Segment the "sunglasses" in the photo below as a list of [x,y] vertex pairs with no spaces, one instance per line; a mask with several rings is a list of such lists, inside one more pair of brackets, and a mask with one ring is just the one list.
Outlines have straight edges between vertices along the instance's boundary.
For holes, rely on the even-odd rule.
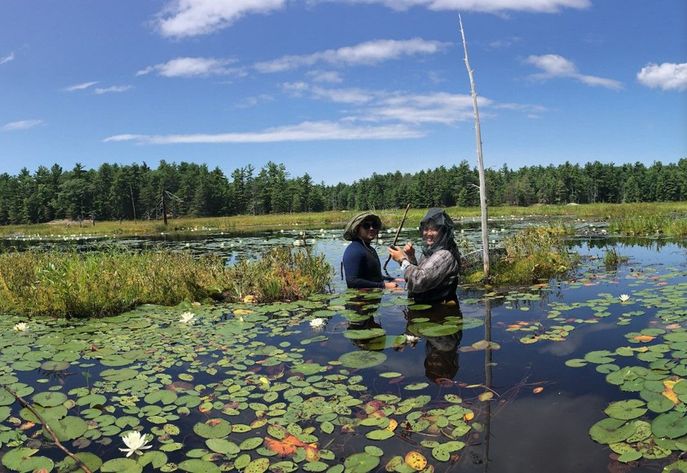
[[363,222],[361,225],[362,228],[366,230],[374,229],[379,230],[381,226],[379,223],[375,222]]

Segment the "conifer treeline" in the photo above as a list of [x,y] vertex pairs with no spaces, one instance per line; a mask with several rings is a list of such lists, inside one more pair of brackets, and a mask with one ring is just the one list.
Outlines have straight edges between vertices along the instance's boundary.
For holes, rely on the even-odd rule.
[[[176,216],[218,216],[330,210],[400,208],[409,202],[415,207],[478,206],[477,170],[464,161],[456,166],[410,173],[375,174],[350,184],[327,185],[314,183],[310,176],[290,177],[284,165],[271,162],[257,172],[251,165],[234,170],[228,177],[218,168],[211,170],[205,165],[182,162],[178,164],[161,161],[156,170],[144,164],[121,165],[104,163],[97,169],[86,169],[80,164],[67,171],[56,164],[50,168],[40,167],[33,174],[24,168],[18,175],[0,174],[0,224],[39,223],[61,218],[110,220],[159,218],[164,193],[168,214]],[[523,206],[539,203],[562,204],[569,203],[673,201],[687,200],[687,157],[674,164],[655,163],[649,167],[640,163],[619,165],[596,162],[580,165],[567,163],[556,166],[529,166],[514,170],[507,167],[486,170],[490,205],[506,204]]]

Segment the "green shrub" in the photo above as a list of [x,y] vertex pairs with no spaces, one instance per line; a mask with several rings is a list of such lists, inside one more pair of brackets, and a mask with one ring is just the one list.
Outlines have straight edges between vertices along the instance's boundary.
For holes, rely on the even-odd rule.
[[235,301],[247,299],[262,302],[303,298],[313,293],[324,291],[331,279],[332,269],[322,256],[313,256],[305,252],[278,247],[266,253],[261,259],[241,262],[234,266],[226,266],[220,257],[196,257],[184,252],[149,252],[137,253],[114,250],[99,253],[17,252],[0,254],[0,311],[28,316],[79,317],[115,315],[145,303],[168,305],[175,305],[183,301],[203,301],[209,299]]
[[[553,226],[551,227],[533,227],[527,228],[504,240],[504,250],[502,255],[495,255],[492,260],[490,279],[486,282],[498,285],[520,285],[543,281],[566,273],[573,268],[577,260],[576,256],[570,254],[564,243],[564,237],[570,234],[570,229],[565,226]],[[482,270],[477,270],[467,275],[465,281],[469,283],[475,283],[484,282],[484,275]]]

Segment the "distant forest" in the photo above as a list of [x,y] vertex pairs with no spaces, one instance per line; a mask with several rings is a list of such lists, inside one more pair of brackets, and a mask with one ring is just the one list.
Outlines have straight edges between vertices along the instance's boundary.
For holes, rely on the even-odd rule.
[[[443,167],[412,173],[376,174],[349,184],[328,185],[315,183],[309,175],[291,177],[283,164],[270,162],[258,171],[250,165],[234,170],[228,177],[218,168],[211,170],[205,165],[182,162],[178,164],[161,161],[155,170],[144,163],[127,165],[103,164],[97,169],[86,169],[79,164],[69,171],[56,164],[50,168],[40,167],[33,174],[24,168],[18,175],[0,174],[0,224],[40,223],[62,218],[107,220],[128,219],[153,219],[161,217],[163,201],[169,216],[220,216],[353,209],[380,209],[404,207],[409,202],[414,207],[478,206],[478,172],[465,161],[450,168]],[[641,163],[617,165],[594,162],[581,165],[567,163],[556,166],[529,166],[514,170],[505,167],[486,170],[490,205],[509,205],[641,202],[687,200],[687,157],[674,164],[655,163],[648,167]]]

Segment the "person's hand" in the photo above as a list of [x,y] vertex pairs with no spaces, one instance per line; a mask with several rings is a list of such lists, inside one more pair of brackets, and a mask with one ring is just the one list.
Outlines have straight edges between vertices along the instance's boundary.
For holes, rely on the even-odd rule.
[[403,249],[404,253],[409,257],[411,258],[414,257],[415,253],[415,250],[413,246],[412,242],[407,242],[409,243],[406,243]]
[[389,246],[387,249],[390,255],[393,260],[399,263],[401,263],[406,256],[405,255],[404,251],[398,248],[393,246]]
[[384,282],[384,288],[394,290],[399,288],[398,284],[394,282]]

